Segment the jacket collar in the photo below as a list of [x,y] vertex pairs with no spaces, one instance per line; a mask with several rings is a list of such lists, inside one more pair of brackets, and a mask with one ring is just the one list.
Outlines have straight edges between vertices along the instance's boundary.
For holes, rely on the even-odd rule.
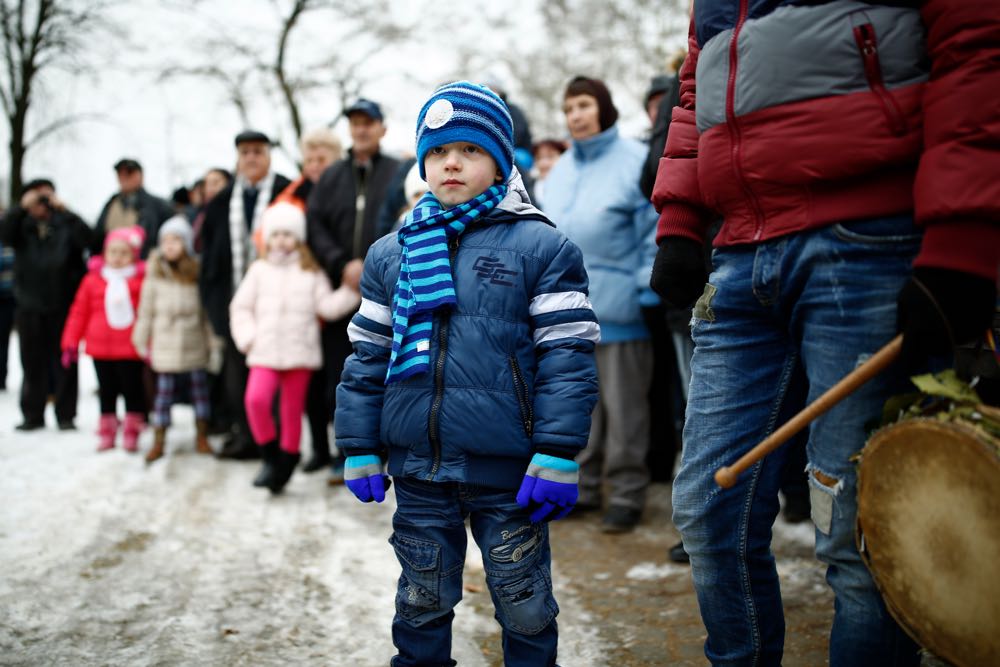
[[618,132],[617,123],[594,136],[581,140],[573,142],[572,148],[574,157],[578,160],[583,161],[588,161],[596,159],[606,151],[618,138]]

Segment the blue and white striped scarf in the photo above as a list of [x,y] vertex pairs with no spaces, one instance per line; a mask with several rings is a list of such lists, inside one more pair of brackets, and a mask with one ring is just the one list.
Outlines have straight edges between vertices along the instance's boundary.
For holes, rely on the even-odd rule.
[[482,217],[502,201],[509,189],[506,184],[492,186],[475,198],[445,211],[431,192],[426,193],[408,215],[397,236],[402,248],[400,270],[394,302],[392,351],[386,376],[385,383],[396,382],[428,370],[430,361],[429,347],[433,321],[433,311],[440,307],[454,305],[456,301],[449,254],[449,240],[460,235],[470,223]]

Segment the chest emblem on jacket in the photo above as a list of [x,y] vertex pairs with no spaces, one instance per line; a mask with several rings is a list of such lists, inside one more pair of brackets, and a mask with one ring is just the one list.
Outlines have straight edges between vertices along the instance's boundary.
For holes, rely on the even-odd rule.
[[478,277],[483,280],[488,280],[492,284],[507,286],[512,286],[515,284],[508,279],[517,276],[520,272],[508,269],[497,256],[483,255],[477,258],[473,266],[473,270],[477,273]]

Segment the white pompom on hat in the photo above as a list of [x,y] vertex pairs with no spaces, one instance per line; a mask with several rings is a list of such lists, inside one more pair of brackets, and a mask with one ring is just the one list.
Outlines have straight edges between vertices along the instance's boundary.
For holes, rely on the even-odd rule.
[[287,231],[301,242],[306,242],[306,218],[303,209],[293,204],[282,201],[271,206],[264,211],[261,222],[263,237],[266,242],[275,231]]

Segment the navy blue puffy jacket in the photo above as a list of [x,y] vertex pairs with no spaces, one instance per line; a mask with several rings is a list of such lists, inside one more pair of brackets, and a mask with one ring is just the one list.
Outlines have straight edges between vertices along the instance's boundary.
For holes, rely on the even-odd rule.
[[588,281],[580,251],[530,204],[520,188],[514,188],[484,222],[472,225],[452,244],[452,270],[458,307],[435,313],[430,349],[431,371],[386,386],[384,382],[391,348],[391,305],[399,270],[401,248],[393,234],[374,243],[365,261],[361,287],[363,301],[348,330],[355,350],[347,360],[338,390],[335,424],[337,446],[348,455],[374,454],[388,458],[388,474],[444,482],[461,482],[499,488],[518,489],[531,456],[538,451],[572,459],[587,443],[592,412],[598,393],[594,349],[600,331],[588,297]]

